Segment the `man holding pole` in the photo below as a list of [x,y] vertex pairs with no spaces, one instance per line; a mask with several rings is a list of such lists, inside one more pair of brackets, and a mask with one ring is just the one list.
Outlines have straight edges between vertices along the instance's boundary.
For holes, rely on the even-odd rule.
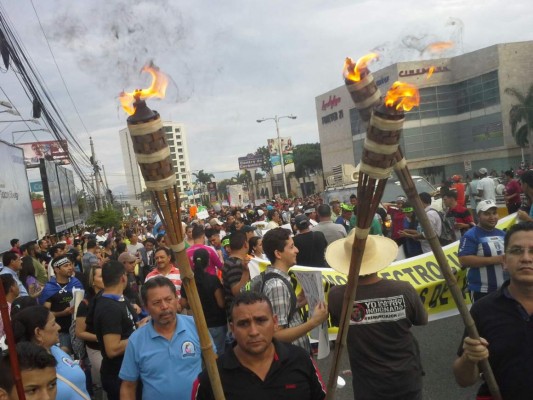
[[[422,400],[422,378],[423,374],[418,344],[410,329],[414,325],[427,325],[428,316],[416,291],[408,282],[382,279],[377,273],[391,264],[397,255],[398,247],[394,241],[385,237],[369,235],[363,257],[356,294],[347,337],[347,347],[353,379],[354,398],[358,400]],[[326,251],[326,260],[332,268],[344,274],[348,274],[355,230],[346,238],[333,242]],[[329,309],[333,324],[338,325],[341,315],[346,284],[332,287],[329,296]]]
[[[479,332],[480,340],[475,340],[465,335],[453,367],[456,380],[461,387],[474,385],[480,378],[479,362],[488,358],[501,392],[502,399],[522,400],[531,399],[533,391],[533,380],[530,375],[533,370],[533,326],[532,322],[533,308],[533,223],[519,223],[510,228],[505,237],[503,263],[510,276],[510,280],[506,281],[498,290],[489,294],[472,306],[471,313]],[[478,392],[478,399],[485,398],[490,399],[488,390],[484,382]]]

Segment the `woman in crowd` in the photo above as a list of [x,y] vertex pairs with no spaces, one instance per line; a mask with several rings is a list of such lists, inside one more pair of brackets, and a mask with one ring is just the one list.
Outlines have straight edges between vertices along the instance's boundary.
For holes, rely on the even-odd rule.
[[106,239],[103,245],[102,252],[102,256],[105,262],[113,256],[114,248],[114,241],[111,239]]
[[267,265],[271,265],[269,261],[263,252],[262,242],[262,238],[255,236],[249,239],[249,255],[252,257],[249,262],[248,266],[250,273],[250,279],[258,275],[265,269]]
[[194,241],[192,237],[192,233],[193,227],[192,225],[188,225],[186,228],[186,239],[185,241],[186,249],[194,245]]
[[27,260],[30,262],[23,262],[21,269],[19,273],[19,278],[22,283],[26,289],[28,293],[28,295],[34,298],[38,297],[43,289],[43,285],[40,284],[36,277],[35,268],[31,260]]
[[104,288],[102,277],[102,266],[93,266],[90,271],[89,276],[89,288],[87,291],[87,298],[80,303],[76,316],[76,337],[85,342],[87,355],[90,361],[91,367],[91,374],[94,393],[96,398],[101,398],[102,389],[100,375],[100,368],[102,360],[102,355],[100,351],[100,345],[97,340],[92,320],[87,318],[90,309],[94,308],[94,303],[99,296]]
[[24,309],[14,315],[12,319],[12,325],[16,342],[32,342],[41,346],[49,353],[53,355],[57,362],[56,371],[58,380],[57,383],[57,400],[90,399],[86,389],[86,380],[84,372],[78,364],[66,353],[56,345],[59,341],[59,334],[60,326],[56,323],[55,318],[51,311],[47,308],[43,306],[33,306]]
[[[205,317],[208,328],[216,347],[217,353],[219,356],[224,353],[225,341],[227,330],[227,324],[225,308],[225,302],[222,284],[217,276],[208,274],[205,270],[209,263],[209,254],[206,249],[199,248],[193,253],[194,272],[194,276]],[[184,286],[181,286],[181,298],[180,302],[183,307],[189,308],[187,297]]]

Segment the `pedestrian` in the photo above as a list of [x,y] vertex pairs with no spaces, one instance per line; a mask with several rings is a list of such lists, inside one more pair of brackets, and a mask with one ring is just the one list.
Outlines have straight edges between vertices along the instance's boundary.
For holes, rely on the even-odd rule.
[[[503,263],[511,278],[499,288],[473,304],[470,312],[480,335],[480,339],[469,338],[466,331],[453,366],[455,378],[458,384],[463,387],[474,385],[481,378],[478,362],[488,359],[503,399],[528,400],[532,398],[533,382],[531,375],[533,368],[533,348],[531,318],[533,311],[533,222],[514,224],[505,235]],[[484,381],[478,391],[477,399],[491,399],[486,383]]]
[[19,273],[22,268],[22,261],[21,256],[17,253],[10,251],[6,251],[2,256],[2,264],[3,266],[0,270],[0,275],[5,274],[9,274],[13,277],[17,284],[19,288],[19,296],[29,296],[26,288],[19,278]]
[[200,342],[193,317],[178,314],[180,307],[173,282],[163,276],[158,276],[149,280],[143,285],[141,293],[143,301],[152,320],[137,330],[129,337],[119,376],[121,381],[120,400],[135,400],[138,382],[142,382],[142,399],[166,399],[189,400],[195,378],[201,370],[202,359]]
[[481,178],[477,185],[477,193],[481,200],[489,200],[496,201],[496,197],[495,184],[493,178],[488,176],[488,172],[486,168],[480,168],[478,172]]
[[[353,381],[354,400],[422,400],[422,378],[424,374],[421,362],[418,344],[410,329],[414,325],[425,325],[428,321],[428,315],[418,294],[410,283],[396,280],[382,279],[377,273],[390,265],[396,257],[398,250],[397,244],[391,239],[380,236],[368,236],[363,257],[356,294],[347,337],[347,346]],[[355,229],[347,238],[336,241],[329,246],[326,253],[326,260],[333,269],[344,274],[348,274],[355,235]],[[342,310],[346,285],[332,287],[328,297],[330,315],[335,326],[339,324]]]
[[334,241],[342,238],[346,237],[346,231],[343,227],[338,224],[336,224],[331,220],[332,216],[332,211],[330,206],[326,204],[323,204],[317,207],[318,224],[310,229],[314,231],[322,232],[324,234],[326,241],[328,245]]
[[311,221],[305,214],[301,214],[295,217],[295,225],[299,233],[294,238],[294,243],[296,247],[299,250],[297,256],[297,265],[306,266],[321,268],[325,267],[325,250],[328,244],[323,233],[319,231],[313,231],[310,229]]
[[460,241],[458,257],[463,268],[468,268],[467,275],[467,282],[471,297],[474,302],[485,296],[489,293],[495,291],[502,285],[506,278],[502,263],[504,258],[504,240],[505,232],[497,228],[498,216],[496,203],[490,200],[481,200],[477,206],[478,224],[466,232]]
[[521,186],[518,180],[514,178],[513,171],[509,170],[505,172],[506,181],[505,186],[504,197],[509,215],[518,211],[522,203],[521,196],[522,191]]
[[[236,297],[232,307],[230,328],[235,338],[236,345],[217,360],[217,364],[224,393],[226,400],[237,400],[246,399],[265,400],[278,399],[321,400],[325,398],[326,392],[320,373],[309,354],[299,347],[282,342],[274,338],[278,323],[269,299],[263,294],[252,292],[243,292]],[[214,396],[207,372],[204,370],[195,382],[191,398],[198,400],[213,400]]]

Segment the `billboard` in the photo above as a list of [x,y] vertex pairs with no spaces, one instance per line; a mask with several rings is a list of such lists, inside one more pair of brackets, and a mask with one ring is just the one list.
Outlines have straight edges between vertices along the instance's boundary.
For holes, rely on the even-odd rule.
[[[270,159],[272,166],[272,170],[274,174],[282,174],[281,162],[281,158],[283,157],[284,164],[286,173],[295,172],[292,139],[289,137],[280,137],[279,142],[277,138],[273,139],[268,139],[267,144],[270,155]],[[281,152],[282,157],[280,155]]]
[[40,166],[41,177],[47,210],[47,214],[49,225],[50,233],[58,233],[70,228],[81,222],[79,212],[77,201],[77,194],[74,182],[74,177],[73,172],[59,165],[54,162],[42,159]]
[[263,165],[263,155],[254,155],[250,154],[245,157],[239,157],[238,159],[239,165],[239,169],[243,170],[244,169],[252,169],[261,168]]
[[0,253],[10,249],[10,239],[17,238],[23,243],[37,239],[37,233],[30,195],[29,188],[29,184],[25,168],[23,151],[19,148],[2,141],[0,141],[0,169],[5,172],[0,175],[0,213],[4,229],[0,229]]
[[68,145],[66,140],[62,140],[60,141],[46,141],[23,143],[17,144],[17,146],[22,148],[24,152],[24,160],[27,168],[39,167],[41,159],[58,162],[63,165],[71,163],[68,156]]

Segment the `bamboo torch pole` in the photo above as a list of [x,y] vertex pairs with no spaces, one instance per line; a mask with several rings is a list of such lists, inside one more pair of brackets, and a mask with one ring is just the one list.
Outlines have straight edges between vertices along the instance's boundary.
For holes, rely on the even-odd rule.
[[25,393],[21,376],[21,373],[16,350],[16,346],[9,313],[9,309],[3,285],[0,282],[0,313],[2,320],[6,337],[12,374],[14,379],[19,400],[26,400]]
[[[479,339],[480,337],[474,321],[467,307],[461,288],[458,286],[456,278],[450,267],[439,240],[433,229],[420,199],[405,159],[400,147],[396,156],[397,162],[394,167],[394,169],[409,200],[413,204],[416,215],[423,229],[425,238],[429,243],[436,260],[447,284],[464,323],[468,336],[474,339]],[[488,386],[494,400],[502,400],[501,394],[490,365],[488,359],[480,361],[480,367],[484,374],[484,378]]]
[[145,181],[147,189],[151,191],[152,199],[163,224],[165,225],[169,246],[175,253],[183,285],[187,292],[199,337],[203,356],[215,399],[224,400],[225,398],[216,362],[216,357],[211,340],[191,267],[185,251],[185,241],[180,212],[180,194],[176,186],[176,180],[170,155],[170,150],[166,140],[166,135],[159,114],[147,107],[145,101],[140,99],[140,93],[136,93],[134,105],[135,113],[128,118],[128,126],[135,154]]
[[358,187],[357,227],[355,229],[355,239],[353,244],[347,285],[343,300],[343,304],[340,319],[340,325],[336,341],[334,356],[327,386],[327,400],[335,397],[336,384],[340,362],[346,342],[353,305],[356,296],[359,274],[370,226],[382,197],[387,180],[392,171],[404,120],[402,115],[383,107],[378,110],[374,109],[367,131],[360,168]]

